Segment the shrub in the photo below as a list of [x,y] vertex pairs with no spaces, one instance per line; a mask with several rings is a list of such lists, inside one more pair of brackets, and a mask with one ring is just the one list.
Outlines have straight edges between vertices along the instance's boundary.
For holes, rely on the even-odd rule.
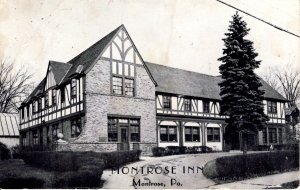
[[0,159],[2,160],[6,160],[10,158],[10,151],[6,145],[1,142],[0,143]]
[[242,177],[246,177],[260,175],[266,175],[270,173],[286,171],[287,170],[294,169],[299,167],[299,156],[297,152],[293,151],[274,151],[276,152],[259,153],[244,155],[240,155],[224,157],[218,158],[211,163],[207,163],[204,167],[203,173],[208,177],[213,178],[218,178],[227,179],[225,178],[233,179]]
[[162,156],[166,155],[166,149],[163,147],[153,147],[152,150],[153,156],[159,157]]
[[103,160],[104,161],[105,169],[110,168],[116,169],[127,163],[138,161],[141,153],[141,150],[132,150],[130,151],[121,151],[102,153],[98,153]]
[[23,188],[31,189],[35,189],[42,188],[45,182],[44,181],[44,180],[34,177],[22,177],[18,176],[20,177],[10,177],[3,180],[2,180],[0,184],[1,188],[8,189],[25,189]]

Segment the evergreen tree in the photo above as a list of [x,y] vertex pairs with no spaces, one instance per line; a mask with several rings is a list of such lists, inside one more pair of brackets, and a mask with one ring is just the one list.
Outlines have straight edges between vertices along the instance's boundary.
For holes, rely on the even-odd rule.
[[247,150],[247,138],[249,133],[257,134],[257,130],[261,130],[267,120],[267,116],[264,114],[263,103],[263,99],[264,91],[260,89],[262,85],[258,76],[254,73],[254,69],[258,68],[261,62],[255,60],[258,54],[254,50],[252,42],[244,38],[250,30],[237,12],[233,17],[233,21],[230,21],[229,32],[225,34],[226,38],[222,39],[225,43],[225,47],[223,50],[223,57],[219,58],[219,61],[223,62],[219,68],[221,74],[222,82],[219,83],[222,109],[221,107],[221,114],[229,116],[226,120],[227,126],[226,130],[231,131],[242,132],[243,136],[244,152],[245,154]]

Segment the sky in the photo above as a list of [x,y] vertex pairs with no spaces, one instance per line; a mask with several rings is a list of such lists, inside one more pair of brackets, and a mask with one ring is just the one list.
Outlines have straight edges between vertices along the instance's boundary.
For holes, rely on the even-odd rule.
[[[28,69],[33,75],[33,80],[38,83],[45,75],[49,60],[67,62],[94,43],[119,26],[124,24],[144,60],[155,63],[212,75],[219,75],[218,67],[221,63],[217,59],[222,56],[224,34],[227,30],[232,16],[237,11],[215,0],[103,0],[51,0],[46,1],[38,0],[0,0],[0,58],[14,63],[17,68]],[[299,57],[300,47],[299,38],[276,29],[247,15],[240,13],[251,29],[247,38],[253,41],[256,51],[259,55],[256,59],[262,61],[257,73],[262,75],[268,69],[283,69],[289,67],[300,71]],[[223,0],[223,1],[300,36],[300,23],[299,0]]]

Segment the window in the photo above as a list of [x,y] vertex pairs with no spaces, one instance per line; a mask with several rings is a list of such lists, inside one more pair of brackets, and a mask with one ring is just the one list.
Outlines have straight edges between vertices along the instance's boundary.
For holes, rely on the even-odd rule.
[[74,98],[76,97],[77,91],[77,80],[76,79],[72,79],[71,82],[71,97]]
[[267,104],[267,109],[268,113],[277,113],[277,103],[272,101],[268,101]]
[[54,90],[53,88],[52,93],[52,105],[56,105],[57,103],[57,94],[55,93],[57,93],[55,88]]
[[49,105],[49,95],[48,90],[45,95],[45,107],[48,107]]
[[21,110],[21,119],[24,119],[24,115],[25,109],[24,111],[25,107],[24,106]]
[[125,95],[132,96],[134,95],[134,80],[132,79],[127,79],[126,77],[125,82]]
[[267,144],[267,130],[265,128],[262,130],[263,134],[263,143],[266,144]]
[[167,109],[171,109],[171,97],[169,96],[163,96],[163,108]]
[[111,142],[118,142],[118,133],[120,132],[119,127],[126,127],[129,131],[129,135],[131,143],[132,142],[140,142],[140,121],[139,119],[123,118],[108,118],[108,141]]
[[191,99],[184,99],[184,110],[187,111],[191,111]]
[[61,94],[61,103],[64,103],[65,101],[65,91],[63,86],[60,90]]
[[57,140],[59,138],[57,136],[59,132],[58,125],[59,124],[56,124],[52,125],[52,138],[53,140]]
[[37,111],[36,108],[36,101],[33,101],[32,106],[32,113],[35,113]]
[[209,113],[210,112],[209,105],[209,101],[205,100],[203,100],[203,112],[205,113]]
[[207,141],[210,142],[219,142],[220,140],[220,128],[213,128],[209,127],[208,129],[207,127]]
[[26,132],[22,134],[22,144],[23,148],[25,146],[27,146],[27,133]]
[[41,111],[42,109],[42,98],[39,98],[38,101],[38,111]]
[[282,128],[278,128],[278,129],[279,143],[282,144],[283,143],[282,132]]
[[199,127],[185,127],[185,141],[190,142],[200,142],[200,131]]
[[177,127],[175,126],[160,126],[160,140],[163,142],[177,142]]
[[123,78],[119,77],[113,77],[113,94],[120,95],[124,94],[123,93]]
[[269,143],[277,143],[277,133],[276,128],[270,128],[268,129],[269,135]]
[[32,133],[33,141],[33,145],[37,145],[38,143],[38,134],[37,130],[33,130]]
[[27,109],[27,119],[29,119],[30,110],[30,106],[28,104]]
[[108,119],[108,141],[111,142],[117,142],[118,140],[118,134],[117,119]]
[[71,120],[71,136],[72,138],[77,137],[80,135],[82,127],[81,129],[81,120],[80,118],[76,118],[76,119]]

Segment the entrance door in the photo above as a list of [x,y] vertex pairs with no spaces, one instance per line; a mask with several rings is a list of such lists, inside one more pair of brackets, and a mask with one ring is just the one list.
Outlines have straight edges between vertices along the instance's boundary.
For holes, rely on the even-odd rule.
[[128,132],[128,128],[126,127],[122,127],[120,128],[121,136],[121,150],[129,150],[129,143]]

